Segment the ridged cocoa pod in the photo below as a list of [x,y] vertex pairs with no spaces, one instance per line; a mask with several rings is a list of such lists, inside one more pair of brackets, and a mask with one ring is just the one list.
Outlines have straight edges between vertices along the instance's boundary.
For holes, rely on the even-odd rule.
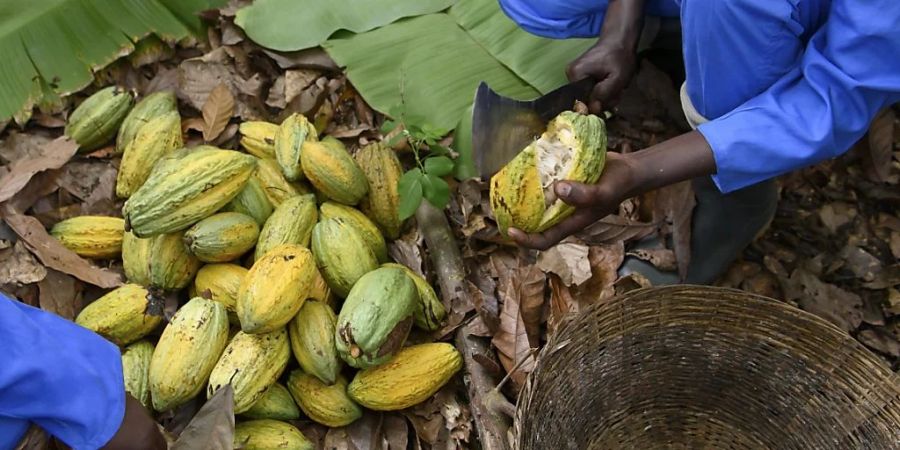
[[348,425],[361,417],[362,409],[350,399],[346,392],[347,386],[347,381],[343,376],[339,376],[333,385],[326,385],[315,377],[304,373],[300,370],[295,370],[290,373],[287,386],[294,399],[306,416],[316,422],[329,427],[339,427]]
[[348,387],[347,393],[353,400],[367,408],[378,411],[390,411],[408,408],[427,400],[451,379],[462,368],[462,356],[452,345],[445,343],[427,343],[404,348],[393,358],[385,364],[358,372]]
[[276,420],[260,419],[236,424],[234,432],[234,447],[243,450],[271,450],[275,449],[298,450],[315,450],[315,445],[310,441],[295,427],[287,423]]
[[237,333],[226,348],[210,374],[207,397],[211,398],[220,388],[230,383],[234,391],[234,413],[239,414],[249,409],[275,381],[285,369],[290,356],[290,349],[287,330],[282,328],[269,333],[255,334]]
[[302,194],[295,185],[290,183],[285,179],[277,162],[272,159],[258,159],[257,168],[253,176],[258,180],[271,204],[275,207],[279,206],[283,201],[291,197]]
[[184,236],[185,243],[192,253],[201,261],[211,263],[233,261],[255,246],[259,233],[259,226],[253,218],[243,214],[232,212],[222,212],[203,219],[187,230]]
[[184,231],[158,235],[150,239],[147,262],[148,268],[149,285],[155,288],[166,290],[178,290],[188,286],[201,266],[201,262],[192,254],[184,243]]
[[239,290],[237,305],[237,313],[243,331],[250,334],[268,333],[283,327],[296,315],[305,301],[315,276],[315,264],[309,250],[296,244],[284,244],[273,248],[253,264]]
[[317,268],[312,285],[307,295],[307,299],[313,299],[321,302],[333,308],[334,306],[334,298],[328,285],[321,273]]
[[257,158],[239,152],[207,146],[200,147],[179,150],[161,159],[154,168],[149,178],[125,203],[123,210],[126,224],[137,237],[149,237],[183,230],[218,210],[233,199],[243,188],[253,172]]
[[150,176],[156,163],[162,158],[178,149],[183,147],[181,119],[176,110],[152,119],[138,129],[134,139],[125,147],[116,180],[116,195],[120,198],[129,198]]
[[277,124],[261,121],[247,121],[239,124],[239,132],[241,135],[240,144],[247,152],[259,158],[275,159],[275,136],[280,128]]
[[303,175],[300,158],[301,149],[304,142],[318,140],[316,129],[302,114],[294,113],[287,117],[281,124],[275,138],[275,158],[281,168],[283,174],[288,181],[295,181],[301,179]]
[[141,127],[153,119],[171,112],[177,112],[177,104],[175,95],[173,91],[160,91],[150,94],[138,101],[127,115],[119,128],[116,140],[116,152],[121,154],[125,149],[134,139]]
[[357,163],[365,175],[369,185],[369,192],[360,203],[360,209],[379,226],[384,235],[391,239],[398,239],[402,223],[399,214],[399,201],[398,182],[403,173],[402,167],[394,151],[380,143],[374,143],[363,147],[356,153],[355,158]]
[[418,274],[407,267],[403,265],[395,263],[385,263],[381,267],[393,267],[402,269],[415,284],[418,292],[418,304],[415,314],[415,325],[419,328],[428,331],[433,331],[439,329],[446,315],[446,310],[433,288],[427,281]]
[[118,217],[96,216],[79,216],[60,221],[51,228],[50,234],[58,240],[64,246],[80,256],[87,258],[107,259],[116,258],[121,254],[124,232],[124,220]]
[[226,309],[222,304],[211,300],[195,297],[179,309],[162,333],[151,360],[149,373],[152,404],[155,410],[161,412],[180,406],[201,392],[208,380],[212,370],[226,346],[229,332]]
[[278,206],[263,226],[259,236],[255,251],[255,258],[259,259],[269,250],[279,245],[286,244],[295,244],[308,248],[312,230],[318,219],[314,195],[308,194],[301,194],[287,199]]
[[123,238],[121,254],[122,258],[124,271],[127,279],[130,283],[138,284],[144,286],[150,286],[149,265],[150,250],[153,239],[141,239],[136,237],[130,232],[125,232]]
[[81,103],[70,115],[64,133],[78,143],[80,153],[87,152],[99,148],[111,140],[133,105],[133,98],[132,94],[117,86],[111,86],[97,91]]
[[122,364],[125,387],[126,391],[147,408],[151,408],[149,384],[149,365],[154,349],[153,343],[147,341],[139,341],[126,347],[122,355]]
[[331,289],[335,294],[341,297],[346,297],[352,287],[357,280],[368,272],[378,267],[377,259],[360,232],[342,218],[323,220],[314,226],[311,242],[311,246],[317,267]]
[[134,342],[144,337],[154,330],[162,321],[161,307],[158,315],[152,312],[151,304],[152,298],[148,290],[137,284],[126,284],[113,290],[86,306],[75,319],[76,323],[97,333],[120,346],[124,346]]
[[320,142],[308,141],[304,142],[301,154],[301,166],[306,177],[315,189],[336,202],[348,205],[355,205],[368,193],[368,184],[364,174],[344,147],[341,142],[333,138],[325,138]]
[[208,298],[223,304],[229,312],[229,317],[236,312],[237,298],[240,286],[249,270],[236,264],[223,264],[208,264],[201,267],[195,277],[189,293],[191,297],[201,297]]
[[333,202],[323,202],[320,207],[320,215],[323,220],[340,217],[350,224],[358,229],[376,256],[379,262],[386,262],[388,258],[387,246],[383,236],[377,225],[373,222],[360,211],[352,207]]
[[241,415],[251,419],[296,420],[300,418],[300,411],[287,388],[279,382],[273,383],[251,407]]
[[262,227],[274,209],[259,181],[256,177],[251,177],[247,182],[244,188],[238,193],[236,197],[223,208],[223,211],[240,213],[253,217],[259,226]]
[[308,299],[299,312],[292,320],[289,325],[289,332],[291,348],[295,357],[305,372],[316,377],[324,383],[330,385],[334,383],[341,370],[342,363],[335,346],[335,327],[337,320],[336,315],[328,305],[315,300]]

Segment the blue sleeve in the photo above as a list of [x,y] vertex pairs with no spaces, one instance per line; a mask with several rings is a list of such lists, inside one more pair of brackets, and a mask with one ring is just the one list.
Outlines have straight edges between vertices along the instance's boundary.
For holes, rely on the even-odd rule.
[[34,308],[0,294],[0,352],[5,360],[0,367],[0,416],[10,419],[26,420],[35,423],[74,449],[95,449],[103,446],[114,436],[124,418],[125,398],[120,349],[93,332],[51,313]]
[[699,127],[700,131],[712,147],[719,172],[713,178],[722,192],[729,192],[839,155],[847,151],[865,132],[878,111],[900,100],[900,3],[896,0],[873,0],[864,2],[832,2],[829,19],[812,37],[796,67],[763,92],[726,114]]
[[[595,38],[599,36],[609,0],[499,0],[500,7],[506,15],[527,32],[543,37],[556,39],[575,38]],[[645,9],[647,15],[670,17],[678,17],[680,9],[677,0],[648,0]]]

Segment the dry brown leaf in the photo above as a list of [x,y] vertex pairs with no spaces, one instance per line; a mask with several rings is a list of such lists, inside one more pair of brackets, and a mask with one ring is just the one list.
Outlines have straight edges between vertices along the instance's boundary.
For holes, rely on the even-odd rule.
[[492,338],[492,343],[497,350],[502,364],[508,372],[519,364],[519,368],[511,375],[511,379],[516,386],[520,388],[524,385],[525,378],[534,368],[534,359],[532,353],[527,329],[521,313],[521,306],[517,297],[516,283],[511,276],[500,293],[503,300],[503,306],[500,317],[500,327]]
[[115,195],[117,170],[109,161],[90,161],[86,162],[74,161],[66,165],[59,182],[61,188],[82,200],[80,214],[116,216],[121,216],[121,203]]
[[83,281],[104,288],[112,288],[120,286],[123,282],[120,274],[94,266],[65,247],[49,234],[41,223],[33,217],[23,215],[13,209],[9,205],[5,205],[2,210],[2,215],[6,222],[25,243],[29,250],[35,254],[46,266],[74,276]]
[[383,442],[385,450],[406,450],[408,445],[408,426],[407,419],[401,415],[393,414],[388,414],[383,417],[382,425],[383,435]]
[[593,275],[591,279],[579,286],[570,289],[572,295],[582,308],[599,301],[610,298],[616,294],[614,284],[619,277],[618,270],[624,259],[624,246],[622,242],[612,244],[592,246],[589,253],[589,258]]
[[269,89],[266,101],[266,105],[270,106],[270,107],[282,109],[286,107],[287,103],[285,96],[284,89],[285,79],[284,75],[280,75],[273,83],[271,88]]
[[618,215],[610,215],[596,222],[577,234],[575,236],[591,245],[597,245],[613,243],[622,241],[626,242],[640,239],[656,232],[658,225],[650,223],[636,222]]
[[391,242],[388,247],[390,257],[396,262],[402,264],[411,269],[419,275],[424,276],[423,263],[424,259],[423,252],[424,240],[418,231],[418,227],[412,227],[410,231],[402,235],[398,239]]
[[863,283],[863,287],[870,289],[883,289],[891,287],[900,286],[900,264],[894,264],[894,265],[886,267],[881,271],[878,274],[875,279],[867,283]]
[[663,248],[654,248],[652,249],[638,249],[630,251],[625,255],[634,256],[651,264],[662,271],[672,271],[677,269],[677,265],[674,250]]
[[548,320],[548,335],[554,334],[557,328],[568,315],[572,314],[576,314],[580,311],[580,307],[573,297],[568,287],[555,275],[549,275],[549,282],[551,294],[550,297],[550,314]]
[[897,289],[891,288],[887,288],[887,304],[884,309],[885,313],[892,316],[900,314],[900,293]]
[[890,182],[897,183],[897,176],[891,177],[891,172],[894,142],[895,111],[890,107],[886,107],[875,117],[870,125],[867,135],[867,148],[862,157],[862,165],[869,179],[874,182],[881,183]]
[[33,157],[21,159],[11,165],[10,172],[0,178],[0,203],[8,200],[23,188],[34,175],[45,170],[60,168],[74,156],[79,146],[72,140],[64,136],[54,140],[45,146],[42,153]]
[[189,130],[194,130],[202,133],[206,126],[203,118],[199,117],[193,117],[182,120],[182,128],[183,132],[187,132]]
[[537,266],[527,266],[518,269],[514,274],[513,278],[516,288],[520,312],[526,328],[531,346],[538,347],[540,342],[540,332],[543,321],[543,309],[545,298],[546,276]]
[[348,433],[345,427],[339,428],[330,428],[326,434],[324,441],[324,450],[356,450],[351,446]]
[[460,448],[463,442],[469,442],[470,435],[472,431],[471,415],[469,409],[459,401],[451,385],[447,385],[438,392],[435,397],[435,401],[440,405],[440,413],[444,418],[445,428],[449,433],[449,438],[452,448]]
[[352,449],[357,450],[377,450],[381,449],[381,437],[382,433],[381,426],[381,414],[365,412],[362,417],[346,427],[347,431],[347,435]]
[[840,202],[834,202],[822,206],[819,210],[818,214],[821,221],[833,235],[843,226],[851,222],[857,216],[857,212],[856,208],[846,203]]
[[15,131],[11,131],[5,138],[0,146],[0,164],[10,164],[19,160],[29,158],[34,159],[45,153],[45,148],[53,139],[39,134],[22,133]]
[[693,210],[696,203],[692,186],[689,180],[660,189],[657,198],[658,206],[664,213],[666,218],[671,222],[673,243],[673,248],[677,261],[678,271],[682,279],[686,276],[688,267],[690,262],[691,222]]
[[80,287],[78,282],[73,277],[54,270],[48,270],[47,275],[43,280],[38,283],[40,295],[39,301],[41,309],[54,313],[69,320],[73,320],[81,310],[82,306],[79,301]]
[[826,319],[848,332],[855,330],[862,322],[862,300],[858,295],[822,281],[812,273],[803,268],[798,268],[792,273],[790,278],[781,280],[786,299],[796,301],[803,309]]
[[227,384],[216,392],[200,409],[181,434],[176,442],[171,446],[171,450],[191,450],[195,449],[216,450],[230,450],[234,448],[234,432],[235,422],[233,408],[233,389],[231,385]]
[[487,293],[467,279],[465,284],[468,296],[475,308],[483,324],[489,329],[492,335],[499,327],[499,307],[497,299],[493,294],[493,292]]
[[591,278],[592,275],[589,258],[589,247],[584,245],[570,242],[563,242],[545,251],[540,253],[537,262],[537,266],[546,273],[553,273],[559,276],[566,286],[579,285]]
[[216,139],[224,130],[232,116],[234,112],[235,103],[234,98],[228,86],[224,83],[220,83],[211,91],[204,104],[202,109],[202,113],[204,122],[203,136],[205,141],[210,142]]
[[20,239],[11,247],[0,250],[0,285],[7,284],[26,284],[39,282],[47,276],[47,269],[29,252],[24,243]]
[[315,48],[292,52],[281,52],[265,49],[260,49],[266,54],[272,58],[280,68],[284,69],[303,68],[327,71],[340,71],[339,67],[322,48],[317,47]]
[[62,174],[62,170],[58,169],[56,170],[49,170],[38,174],[31,179],[26,186],[9,201],[9,204],[15,209],[19,211],[26,211],[32,207],[38,200],[54,192],[58,189],[59,180]]
[[67,122],[61,117],[54,115],[39,112],[33,116],[33,120],[39,125],[46,128],[64,128]]
[[268,113],[260,110],[264,105],[261,98],[262,79],[256,76],[246,80],[237,74],[235,66],[225,47],[220,47],[200,57],[183,60],[177,70],[177,91],[178,97],[196,109],[202,111],[203,107],[214,88],[223,83],[228,87],[233,96],[237,93],[233,115],[246,120],[263,120]]
[[445,429],[444,424],[444,419],[440,412],[440,406],[434,400],[434,396],[433,398],[403,411],[403,413],[413,426],[418,440],[426,443],[433,448],[438,441],[440,432]]
[[839,255],[844,261],[846,267],[855,275],[865,281],[873,281],[883,268],[881,261],[877,258],[862,248],[849,244],[841,250]]
[[858,337],[859,341],[871,348],[877,351],[896,357],[900,356],[900,341],[895,333],[889,331],[882,327],[878,327],[871,329],[863,330],[859,332]]
[[890,240],[889,244],[890,246],[891,252],[895,258],[900,259],[900,232],[896,231],[892,231],[890,236]]
[[615,281],[614,285],[615,295],[621,295],[634,290],[644,288],[651,287],[652,283],[642,275],[640,273],[634,272]]
[[50,449],[51,437],[40,427],[36,425],[31,425],[26,433],[20,440],[18,444],[15,448],[15,450],[45,450]]

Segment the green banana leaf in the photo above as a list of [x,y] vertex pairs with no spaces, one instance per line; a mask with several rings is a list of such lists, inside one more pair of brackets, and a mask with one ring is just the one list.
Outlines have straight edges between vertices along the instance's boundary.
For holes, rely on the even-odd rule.
[[223,5],[225,0],[0,0],[0,104],[0,120],[5,120],[16,114],[28,115],[33,106],[82,89],[93,81],[93,73],[120,57],[133,51],[135,43],[152,33],[167,41],[173,41],[186,37],[191,31],[199,31],[200,21],[194,14],[198,11]]

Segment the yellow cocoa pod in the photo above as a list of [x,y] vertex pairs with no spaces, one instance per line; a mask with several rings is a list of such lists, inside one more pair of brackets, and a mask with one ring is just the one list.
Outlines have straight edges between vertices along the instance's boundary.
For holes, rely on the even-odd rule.
[[159,91],[148,95],[134,105],[134,107],[125,118],[120,126],[116,140],[116,152],[120,154],[124,152],[126,147],[133,141],[138,132],[141,127],[153,119],[171,112],[177,112],[176,98],[173,91]]
[[303,194],[287,199],[278,206],[263,226],[259,236],[255,251],[255,258],[258,259],[271,249],[281,244],[295,244],[308,248],[313,227],[318,219],[314,195],[310,194]]
[[132,107],[133,103],[133,97],[131,93],[117,86],[110,86],[99,90],[93,94],[76,107],[69,116],[64,133],[78,143],[80,152],[85,152],[96,149],[110,141],[115,135],[118,128]]
[[200,221],[187,230],[184,236],[184,242],[193,254],[201,261],[211,263],[232,261],[253,248],[259,235],[259,226],[253,218],[243,214],[232,212],[222,212],[211,216]]
[[253,264],[240,288],[237,301],[237,313],[243,332],[251,334],[267,333],[283,327],[295,316],[302,306],[311,287],[315,274],[315,264],[309,250],[301,246],[293,244],[284,244],[273,248]]
[[384,234],[391,239],[395,239],[399,237],[402,222],[399,215],[399,201],[398,182],[403,173],[402,167],[394,151],[380,143],[374,143],[363,147],[356,153],[355,158],[357,163],[365,175],[369,185],[369,192],[360,203],[360,209],[379,226]]
[[275,158],[279,165],[285,178],[290,181],[295,181],[302,178],[303,174],[300,158],[301,149],[304,142],[318,140],[316,129],[302,114],[294,113],[287,117],[281,124],[275,136]]
[[148,272],[150,286],[165,290],[179,290],[189,285],[199,269],[201,264],[199,260],[192,254],[184,243],[184,231],[159,235],[150,238],[147,263],[149,267]]
[[256,177],[252,177],[247,182],[243,190],[223,208],[223,211],[235,212],[247,215],[253,218],[261,228],[272,213],[274,208],[266,195],[264,190]]
[[200,268],[195,277],[189,293],[191,297],[199,297],[208,298],[223,304],[228,311],[230,316],[236,312],[237,298],[240,286],[249,270],[237,264],[224,264],[208,264]]
[[240,145],[249,153],[259,158],[264,158],[275,159],[275,137],[278,130],[279,126],[275,124],[263,121],[248,121],[239,124],[239,133],[241,134]]
[[127,392],[131,395],[147,408],[151,408],[150,400],[149,379],[149,365],[154,349],[153,343],[143,340],[132,344],[126,347],[122,355],[122,364],[125,388]]
[[311,247],[316,260],[316,264],[331,290],[340,297],[346,297],[352,287],[360,277],[378,267],[377,259],[371,248],[367,244],[361,233],[342,218],[334,218],[321,221],[314,226],[311,242]]
[[221,357],[210,374],[207,397],[211,398],[220,388],[230,383],[234,391],[234,410],[236,414],[242,413],[251,407],[284,371],[290,356],[290,349],[287,330],[282,328],[269,333],[249,334],[238,332],[225,349]]
[[541,232],[555,225],[574,213],[574,208],[555,197],[554,182],[565,180],[591,184],[598,180],[604,167],[607,147],[606,127],[603,119],[593,115],[585,115],[565,110],[551,121],[542,136],[531,143],[501,170],[490,179],[490,202],[501,235],[506,237],[509,227],[515,227],[529,233]]
[[315,189],[336,202],[348,205],[356,205],[368,191],[368,184],[364,174],[340,141],[332,138],[327,138],[320,142],[312,141],[304,142],[301,154],[301,166],[306,177]]
[[121,254],[124,231],[124,220],[117,217],[95,216],[79,216],[60,221],[50,229],[50,234],[58,240],[64,246],[80,256],[87,258],[105,259],[116,258]]
[[196,148],[178,150],[160,159],[147,180],[125,203],[122,213],[135,236],[144,238],[183,230],[225,206],[241,191],[256,167],[256,158],[236,151],[224,150],[209,146],[200,146]]
[[[120,346],[124,346],[143,338],[156,328],[162,321],[161,305],[153,305],[154,300],[148,291],[144,287],[134,284],[126,284],[113,290],[86,306],[75,319],[76,323],[97,333]],[[160,310],[158,314],[153,313],[156,309]]]
[[379,262],[387,262],[388,258],[387,246],[383,236],[377,225],[373,222],[364,214],[358,210],[352,207],[333,202],[324,202],[320,207],[320,215],[323,220],[340,217],[352,226],[358,229],[365,240],[376,256]]
[[300,411],[286,387],[280,383],[276,382],[271,385],[251,407],[241,415],[251,419],[297,420],[300,416]]
[[132,232],[125,232],[122,245],[122,258],[124,271],[129,282],[146,286],[150,286],[149,266],[150,250],[153,239],[143,239],[135,237]]
[[261,419],[237,423],[234,430],[234,447],[243,450],[271,450],[275,449],[296,450],[315,450],[315,445],[310,441],[295,427],[282,421],[267,419]]
[[417,273],[402,264],[392,263],[385,263],[381,267],[393,267],[403,269],[408,277],[414,281],[418,294],[418,305],[415,312],[414,319],[415,325],[419,328],[428,331],[433,331],[438,329],[446,316],[446,310],[433,288],[428,282]]
[[253,176],[258,180],[271,204],[275,207],[279,205],[285,200],[301,193],[296,186],[288,182],[284,177],[276,161],[271,159],[258,159],[257,169]]
[[119,168],[116,183],[116,195],[120,198],[128,198],[148,179],[155,165],[159,160],[183,146],[181,123],[181,119],[177,111],[172,111],[152,119],[138,129],[134,139],[126,145]]
[[306,416],[316,422],[329,427],[339,427],[348,425],[361,417],[363,409],[347,396],[347,381],[344,377],[339,375],[333,385],[326,385],[317,378],[307,374],[300,370],[295,370],[290,373],[287,386],[294,399]]
[[319,378],[323,383],[330,385],[334,383],[341,371],[342,363],[335,346],[335,327],[337,318],[331,307],[324,303],[309,298],[304,304],[300,311],[292,320],[289,325],[290,344],[294,355],[304,372]]
[[406,347],[385,364],[358,372],[348,387],[347,393],[353,400],[367,408],[378,411],[390,411],[408,408],[423,402],[433,395],[453,377],[462,368],[462,357],[452,345],[445,343],[428,343]]
[[195,296],[178,310],[164,330],[158,342],[150,364],[149,375],[152,404],[155,410],[161,412],[180,406],[201,392],[208,380],[211,372],[227,344],[229,330],[226,310],[223,304]]

